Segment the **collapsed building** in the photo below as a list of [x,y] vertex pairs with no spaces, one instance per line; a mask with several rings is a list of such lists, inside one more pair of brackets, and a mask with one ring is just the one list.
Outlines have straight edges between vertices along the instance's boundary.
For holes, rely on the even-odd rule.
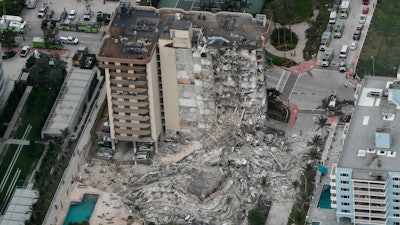
[[[249,124],[264,123],[266,108],[266,82],[263,47],[264,34],[267,29],[266,15],[257,15],[254,19],[250,14],[223,12],[215,14],[204,12],[188,12],[178,9],[156,9],[151,7],[131,6],[131,2],[121,1],[110,24],[109,32],[104,36],[98,57],[99,67],[105,70],[110,131],[113,140],[133,142],[135,150],[139,143],[158,143],[160,139],[171,134],[182,134],[190,138],[198,138],[210,129],[218,118],[228,112],[240,112],[242,120]],[[155,144],[156,151],[159,146]]]

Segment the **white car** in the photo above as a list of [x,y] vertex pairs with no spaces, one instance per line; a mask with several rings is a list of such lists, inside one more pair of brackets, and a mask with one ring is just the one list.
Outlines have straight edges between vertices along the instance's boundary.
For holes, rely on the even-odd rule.
[[68,15],[68,17],[70,20],[74,20],[76,16],[76,10],[75,9],[71,9]]
[[358,44],[356,43],[358,42],[352,42],[350,46],[350,50],[354,51],[355,50],[356,50]]
[[359,23],[362,24],[364,24],[366,21],[367,20],[367,16],[365,15],[361,15],[359,19]]
[[76,38],[71,36],[60,36],[59,38],[62,43],[65,44],[72,44],[77,45],[79,43],[79,39]]
[[25,57],[29,54],[30,50],[30,46],[23,46],[20,52],[20,56],[23,57]]

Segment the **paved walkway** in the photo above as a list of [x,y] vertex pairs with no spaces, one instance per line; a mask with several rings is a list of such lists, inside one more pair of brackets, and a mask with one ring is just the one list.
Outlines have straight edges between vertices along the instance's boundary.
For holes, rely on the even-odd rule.
[[65,214],[64,215],[60,212],[65,209],[63,209],[63,202],[67,202],[64,200],[69,198],[69,193],[71,193],[73,189],[73,185],[75,180],[78,173],[84,166],[85,162],[85,158],[88,153],[88,147],[90,143],[90,138],[91,136],[90,131],[96,119],[98,112],[103,101],[106,97],[106,88],[102,88],[99,90],[101,82],[101,78],[100,81],[95,91],[99,91],[99,95],[96,100],[96,95],[94,95],[90,103],[88,103],[88,106],[91,106],[92,102],[95,101],[96,106],[91,107],[87,107],[87,108],[83,116],[84,119],[88,115],[89,120],[82,119],[81,123],[84,123],[83,131],[79,139],[73,155],[70,161],[68,166],[64,172],[62,179],[61,178],[62,182],[60,182],[56,192],[49,209],[44,220],[43,225],[49,225],[62,224]]

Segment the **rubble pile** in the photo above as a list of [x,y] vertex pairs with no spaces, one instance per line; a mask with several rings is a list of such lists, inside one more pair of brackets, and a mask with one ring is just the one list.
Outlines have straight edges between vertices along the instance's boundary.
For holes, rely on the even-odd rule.
[[[304,154],[306,147],[298,144],[301,138],[278,136],[274,134],[267,134],[260,130],[242,129],[227,131],[223,129],[216,130],[211,136],[205,135],[200,141],[204,147],[191,153],[176,163],[164,163],[159,159],[178,152],[185,151],[185,147],[194,145],[187,142],[185,146],[174,142],[166,142],[162,144],[160,153],[154,160],[150,171],[132,171],[124,192],[126,204],[139,209],[135,211],[138,217],[160,224],[174,221],[178,224],[221,224],[230,225],[247,224],[246,219],[247,212],[256,205],[260,198],[271,200],[294,198],[295,192],[292,182],[298,178],[298,169],[305,159]],[[297,144],[294,149],[292,144]]]

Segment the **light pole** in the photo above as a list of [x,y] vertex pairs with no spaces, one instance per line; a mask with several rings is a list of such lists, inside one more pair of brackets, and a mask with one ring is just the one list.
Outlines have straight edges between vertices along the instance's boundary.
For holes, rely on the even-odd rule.
[[374,69],[375,71],[374,64],[374,56],[371,56],[372,62],[372,71],[373,69],[372,73],[373,71],[373,77],[375,73]]
[[306,195],[307,193],[307,179],[304,173],[302,171],[301,174],[304,178],[304,183],[305,181],[304,185]]

